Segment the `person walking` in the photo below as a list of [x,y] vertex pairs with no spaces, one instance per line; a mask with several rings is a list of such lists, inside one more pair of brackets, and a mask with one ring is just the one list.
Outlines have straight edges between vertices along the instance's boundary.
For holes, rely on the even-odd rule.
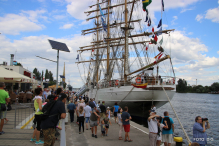
[[121,107],[120,109],[119,107],[117,115],[118,119],[119,129],[119,140],[123,140],[122,135],[123,128],[122,119],[121,115],[123,111]]
[[151,112],[150,115],[150,117],[148,117],[148,122],[149,134],[150,146],[156,146],[157,137],[158,131],[158,124],[156,119],[154,118],[156,117],[160,117],[154,113],[156,112]]
[[92,98],[90,98],[89,106],[90,106],[93,112],[94,107],[96,107],[96,105],[94,103]]
[[87,101],[85,108],[84,107],[85,115],[85,120],[86,126],[86,130],[88,130],[88,121],[90,124],[90,116],[92,111],[90,105],[89,107],[89,103]]
[[49,117],[44,120],[42,120],[41,125],[42,130],[43,128],[44,140],[44,146],[53,146],[55,142],[55,138],[56,128],[60,119],[64,119],[66,118],[66,114],[65,105],[67,98],[66,94],[60,92],[58,100],[54,104],[51,110],[50,109]]
[[72,103],[68,104],[67,108],[70,115],[70,118],[71,122],[74,122],[74,116],[75,110],[76,108],[74,102],[73,104],[73,100],[70,100],[70,102]]
[[[44,142],[40,140],[39,141],[41,126],[40,128],[41,124],[41,116],[39,115],[43,114],[42,109],[42,92],[43,94],[42,88],[36,88],[35,90],[35,94],[36,94],[34,102],[35,114],[36,125],[37,125],[33,133],[33,135],[30,141],[34,142],[35,141],[36,141],[35,144],[44,144]],[[35,138],[36,135],[36,140]]]
[[101,111],[100,114],[100,118],[105,118],[106,108],[104,104],[105,104],[105,101],[102,101],[102,104],[100,104],[100,107],[99,107]]
[[[163,128],[162,135],[162,142],[164,142],[164,145],[167,146],[171,146],[171,143],[173,143],[173,137],[174,127],[174,123],[172,119],[172,118],[169,117],[169,114],[166,110],[164,113],[164,117],[161,122],[162,123],[166,126],[168,125],[168,126],[167,130],[166,128]],[[166,125],[164,121],[167,121],[167,123]]]
[[210,125],[207,119],[203,119],[199,116],[198,115],[195,119],[195,124],[193,126],[193,142],[197,142],[197,143],[201,145],[199,146],[203,146],[207,145],[207,138],[206,129],[209,129],[210,127]]
[[103,119],[105,124],[106,131],[106,135],[107,137],[109,126],[109,124],[112,125],[110,119],[108,117],[108,113],[106,113],[106,117]]
[[111,115],[110,117],[111,113],[110,107],[107,107],[107,109],[106,113],[108,113],[108,117],[110,120]]
[[[99,112],[96,108],[95,106],[94,109],[92,111],[90,118],[90,125],[92,134],[92,138],[93,137],[97,138],[97,125],[99,125],[99,120],[100,116],[96,113],[100,113]],[[95,131],[95,136],[94,134]]]
[[117,120],[117,115],[119,106],[118,105],[116,101],[114,107],[113,112],[115,120],[115,124]]
[[1,121],[0,128],[0,135],[4,134],[6,133],[2,130],[4,125],[4,119],[6,119],[6,103],[9,103],[10,101],[8,93],[4,90],[5,87],[5,83],[4,82],[0,82],[0,117]]
[[124,108],[124,112],[122,112],[122,116],[121,114],[124,129],[125,133],[125,140],[123,141],[127,142],[125,141],[131,142],[134,140],[131,140],[129,136],[130,128],[130,122],[128,122],[132,119],[129,113],[128,112],[128,108],[126,105]]
[[85,115],[84,108],[83,106],[80,106],[78,112],[77,113],[79,124],[79,134],[81,134],[81,126],[83,129],[83,133],[84,131],[84,119]]

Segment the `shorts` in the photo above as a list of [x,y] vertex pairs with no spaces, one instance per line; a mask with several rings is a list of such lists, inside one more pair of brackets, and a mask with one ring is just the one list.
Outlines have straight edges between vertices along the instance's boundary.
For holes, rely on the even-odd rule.
[[101,131],[103,135],[105,135],[105,131]]
[[90,119],[90,127],[98,126],[97,121],[91,121]]
[[108,129],[109,128],[109,124],[105,124],[106,128]]
[[162,142],[173,143],[173,135],[171,134],[163,134],[162,137]]
[[7,110],[5,111],[0,111],[0,119],[2,119],[6,118],[6,114]]
[[89,122],[90,124],[90,118],[89,117],[85,117],[85,122],[88,123]]
[[130,124],[126,125],[123,125],[125,133],[126,132],[130,132]]
[[36,125],[37,131],[40,131],[41,127],[40,128],[41,122],[41,116],[40,115],[36,115],[35,113],[35,118],[37,126]]
[[100,113],[100,117],[105,118],[105,113]]
[[114,112],[114,117],[117,117],[117,112]]

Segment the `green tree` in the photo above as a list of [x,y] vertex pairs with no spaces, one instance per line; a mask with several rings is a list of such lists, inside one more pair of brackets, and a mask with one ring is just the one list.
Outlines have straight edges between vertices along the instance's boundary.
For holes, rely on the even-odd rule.
[[45,79],[49,79],[49,73],[47,68],[45,74]]
[[43,77],[44,73],[42,69],[42,80],[43,82]]
[[214,82],[210,87],[210,90],[213,91],[219,91],[219,83],[218,82]]
[[186,93],[187,91],[187,84],[186,80],[182,79],[184,80],[180,79],[176,82],[178,82],[178,85],[176,87],[176,91],[180,93]]
[[55,80],[53,78],[53,74],[50,70],[49,73],[49,80],[51,81]]
[[33,72],[35,75],[37,80],[41,80],[41,74],[38,70],[37,68],[34,68]]
[[18,64],[14,66],[19,66],[23,67],[24,66],[20,63],[16,63]]

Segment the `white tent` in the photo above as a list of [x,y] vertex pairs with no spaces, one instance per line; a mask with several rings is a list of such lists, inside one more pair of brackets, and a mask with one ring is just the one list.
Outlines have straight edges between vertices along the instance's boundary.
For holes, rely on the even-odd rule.
[[2,67],[0,67],[0,82],[4,82],[17,83],[34,83],[37,81],[21,74],[17,73],[18,72],[8,70]]

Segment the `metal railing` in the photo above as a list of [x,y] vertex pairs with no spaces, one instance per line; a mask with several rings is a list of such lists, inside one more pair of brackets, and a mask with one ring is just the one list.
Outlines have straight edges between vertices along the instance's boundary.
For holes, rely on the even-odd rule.
[[31,123],[34,118],[34,104],[32,103],[19,103],[19,104],[14,106],[15,110],[15,114],[14,129],[30,129],[32,127],[32,123]]

